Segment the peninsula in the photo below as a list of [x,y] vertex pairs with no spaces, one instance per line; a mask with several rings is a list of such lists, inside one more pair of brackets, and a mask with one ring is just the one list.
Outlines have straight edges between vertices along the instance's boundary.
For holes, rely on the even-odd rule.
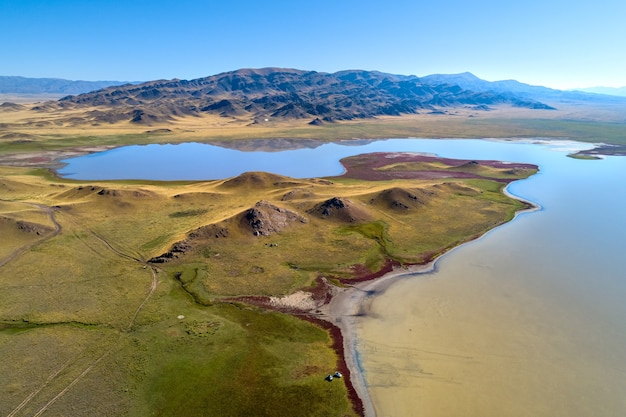
[[[31,168],[1,167],[2,211],[0,226],[4,237],[0,254],[2,354],[11,361],[28,360],[32,366],[13,368],[9,375],[13,402],[5,403],[8,413],[73,408],[105,410],[114,414],[144,415],[158,409],[170,415],[180,409],[191,415],[204,413],[245,415],[262,403],[291,415],[337,414],[362,415],[365,411],[344,358],[343,339],[326,307],[344,288],[398,269],[427,263],[443,252],[506,221],[527,205],[504,195],[501,190],[508,182],[534,174],[536,166],[485,161],[459,161],[412,154],[378,154],[355,156],[342,161],[347,170],[344,176],[318,179],[295,179],[256,171],[225,180],[198,182],[87,182],[62,179]],[[329,385],[324,376],[339,370],[344,377]],[[48,379],[32,378],[29,368]]]

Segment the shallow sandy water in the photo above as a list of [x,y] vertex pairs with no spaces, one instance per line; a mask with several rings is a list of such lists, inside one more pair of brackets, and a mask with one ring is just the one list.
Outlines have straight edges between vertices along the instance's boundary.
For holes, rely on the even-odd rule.
[[[478,263],[463,267],[441,265],[447,272],[397,283],[372,304],[371,317],[365,318],[359,333],[359,344],[371,396],[378,416],[615,416],[626,409],[626,398],[623,394],[625,378],[624,367],[611,351],[602,347],[615,336],[608,327],[526,290],[511,280],[504,280]],[[613,338],[608,344],[613,346],[619,342]]]
[[558,169],[545,167],[543,174],[517,186],[519,193],[542,203],[544,210],[524,215],[477,241],[457,249],[439,261],[435,273],[402,279],[371,302],[369,314],[357,321],[358,348],[361,364],[377,416],[447,416],[551,416],[625,416],[626,412],[626,270],[622,241],[626,234],[622,213],[626,197],[626,187],[619,175],[626,173],[626,158],[590,165],[568,160]]

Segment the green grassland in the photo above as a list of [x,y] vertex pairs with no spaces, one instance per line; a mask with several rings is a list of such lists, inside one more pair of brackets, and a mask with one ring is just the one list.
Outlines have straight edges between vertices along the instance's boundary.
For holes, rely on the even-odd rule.
[[[524,204],[502,195],[503,183],[488,179],[404,180],[369,181],[344,178],[298,180],[262,173],[246,174],[232,180],[203,182],[83,182],[59,179],[41,170],[1,167],[0,172],[0,358],[0,414],[14,416],[37,415],[218,416],[345,416],[356,415],[342,379],[327,383],[323,377],[337,368],[338,359],[328,332],[295,317],[231,301],[232,297],[288,294],[311,285],[317,276],[352,278],[356,271],[377,271],[388,258],[403,263],[419,263],[512,218]],[[256,206],[266,215],[264,234],[255,235],[244,214]],[[170,250],[178,242],[187,242],[186,250],[163,263],[147,262]],[[336,197],[346,204],[341,210],[325,216],[319,205]],[[274,206],[300,220],[273,222]],[[500,178],[504,173],[480,167],[480,173]],[[533,172],[520,172],[515,178],[524,178]],[[216,231],[227,230],[227,236],[216,237]],[[399,167],[382,167],[389,172]],[[446,165],[437,167],[455,172]]]

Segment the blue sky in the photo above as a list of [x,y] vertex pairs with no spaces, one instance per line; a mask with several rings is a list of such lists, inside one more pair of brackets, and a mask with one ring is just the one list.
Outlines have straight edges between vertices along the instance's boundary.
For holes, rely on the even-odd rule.
[[456,73],[468,71],[486,80],[514,79],[531,84],[560,88],[603,86],[626,86],[626,0],[531,0],[510,2],[502,0],[397,0],[236,1],[151,0],[0,0],[0,74],[90,80],[113,80],[192,79],[240,68],[283,67],[330,72],[346,69],[362,69],[422,76],[435,73]]

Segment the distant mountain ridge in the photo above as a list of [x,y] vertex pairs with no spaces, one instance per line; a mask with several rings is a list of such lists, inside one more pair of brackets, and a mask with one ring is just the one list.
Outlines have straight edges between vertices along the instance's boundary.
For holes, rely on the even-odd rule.
[[80,94],[112,86],[116,86],[130,83],[126,81],[77,81],[54,78],[30,78],[18,76],[0,76],[0,94]]
[[[346,120],[387,115],[396,115],[438,111],[444,108],[467,106],[485,109],[492,105],[504,104],[535,109],[552,109],[548,105],[528,96],[523,96],[507,90],[470,89],[448,79],[397,75],[374,71],[348,70],[332,73],[276,68],[243,69],[192,80],[158,80],[135,85],[112,86],[99,90],[74,96],[65,97],[57,102],[59,107],[92,106],[103,108],[92,112],[92,121],[114,122],[127,119],[135,123],[149,123],[155,121],[165,121],[176,117],[206,113],[216,114],[227,117],[245,117],[255,120],[274,118],[314,119],[318,121]],[[478,78],[467,75],[475,84]]]
[[[128,122],[144,124],[173,120],[178,117],[212,114],[257,123],[274,118],[308,119],[311,124],[317,125],[336,120],[346,120],[379,116],[424,113],[444,114],[461,107],[479,111],[487,111],[499,105],[548,110],[562,103],[576,102],[626,104],[626,98],[579,91],[564,91],[507,80],[491,82],[483,80],[468,72],[457,74],[435,74],[422,77],[382,73],[378,71],[348,70],[331,73],[280,68],[261,68],[257,69],[242,69],[191,80],[159,80],[140,83],[125,83],[113,81],[86,82],[55,79],[29,79],[22,77],[0,77],[0,94],[8,84],[12,89],[37,94],[63,91],[69,94],[59,100],[37,104],[32,109],[38,111],[70,109],[84,109],[82,116],[66,118],[70,124]],[[18,111],[17,104],[7,103],[0,111]],[[69,93],[86,89],[92,91],[77,93]],[[99,88],[102,83],[111,85]]]
[[470,72],[455,74],[435,74],[422,77],[420,80],[431,83],[449,83],[458,85],[464,88],[476,91],[487,91],[504,92],[527,95],[532,94],[537,95],[553,94],[559,91],[545,87],[526,84],[513,80],[492,81],[492,82],[480,79]]
[[600,87],[578,88],[569,91],[580,91],[590,93],[609,95],[617,96],[626,97],[626,86],[622,87]]
[[584,89],[579,89],[566,91],[540,86],[536,86],[527,84],[514,80],[489,81],[483,80],[468,72],[457,74],[435,74],[426,76],[421,78],[422,81],[433,83],[449,83],[454,84],[466,89],[474,91],[507,93],[515,95],[522,98],[538,100],[577,100],[586,101],[611,100],[611,97],[603,96],[599,98],[598,94],[606,94],[599,91],[587,91]]

